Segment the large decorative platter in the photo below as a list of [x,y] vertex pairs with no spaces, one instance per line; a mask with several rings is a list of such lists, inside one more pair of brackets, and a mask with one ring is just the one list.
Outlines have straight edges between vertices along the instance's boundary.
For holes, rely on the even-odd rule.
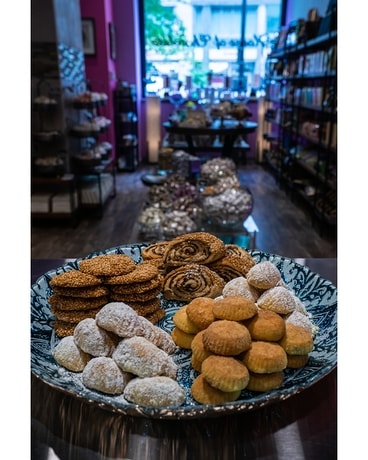
[[[306,389],[328,374],[337,364],[337,289],[331,282],[322,278],[308,268],[297,263],[291,259],[258,251],[250,251],[256,262],[268,260],[277,266],[289,288],[301,299],[319,330],[314,341],[314,349],[310,354],[308,364],[302,369],[285,369],[283,386],[279,389],[264,393],[259,393],[243,390],[239,399],[233,402],[219,405],[202,405],[193,400],[190,392],[191,384],[197,374],[190,365],[190,350],[181,349],[173,357],[179,368],[177,377],[179,384],[185,389],[186,399],[184,405],[177,407],[165,407],[149,408],[127,402],[122,395],[116,396],[106,395],[86,388],[81,382],[81,374],[68,371],[57,364],[52,355],[52,350],[59,340],[53,331],[54,319],[47,300],[51,293],[50,280],[57,274],[78,268],[81,258],[43,274],[31,287],[31,371],[45,383],[72,396],[114,412],[128,415],[164,419],[176,419],[210,417],[253,410],[275,402],[284,400]],[[90,254],[88,258],[103,254],[120,253],[128,255],[137,263],[141,261],[141,248],[147,245],[136,244],[116,247]],[[161,302],[166,311],[166,316],[157,324],[169,333],[174,326],[172,316],[183,303],[168,301],[162,298]]]

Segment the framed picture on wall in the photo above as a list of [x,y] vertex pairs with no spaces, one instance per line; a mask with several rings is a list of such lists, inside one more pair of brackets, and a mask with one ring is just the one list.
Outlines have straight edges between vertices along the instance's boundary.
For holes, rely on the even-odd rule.
[[82,18],[82,37],[84,54],[91,56],[96,54],[95,28],[94,18]]

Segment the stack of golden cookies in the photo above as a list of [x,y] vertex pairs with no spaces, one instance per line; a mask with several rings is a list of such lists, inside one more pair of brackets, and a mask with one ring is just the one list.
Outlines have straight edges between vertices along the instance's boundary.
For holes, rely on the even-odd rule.
[[[219,404],[236,400],[243,389],[259,392],[264,392],[279,388],[284,381],[284,371],[287,367],[298,368],[305,365],[313,348],[313,328],[306,311],[297,297],[282,283],[280,271],[269,261],[256,264],[249,271],[247,277],[238,277],[226,283],[222,296],[215,299],[203,297],[196,298],[180,308],[173,317],[174,327],[172,331],[173,340],[180,347],[191,350],[191,365],[198,373],[191,387],[193,399],[202,404]],[[302,322],[300,316],[304,318]]]
[[93,275],[84,273],[77,270],[73,270],[56,275],[49,283],[53,290],[53,294],[48,299],[51,311],[55,317],[54,329],[59,338],[73,334],[74,329],[78,322],[86,318],[94,318],[99,309],[108,302],[108,296],[109,292],[108,288],[104,286],[101,279]]
[[132,271],[127,274],[109,277],[106,282],[110,289],[110,301],[115,302],[123,302],[127,304],[136,311],[138,315],[143,316],[153,323],[155,323],[165,316],[165,311],[161,306],[161,302],[158,296],[162,288],[162,276],[159,274],[158,267],[148,262],[144,262],[136,265]]
[[79,321],[88,318],[94,318],[100,309],[109,302],[118,301],[127,303],[140,315],[145,317],[152,322],[156,322],[164,316],[165,312],[161,307],[158,295],[161,291],[162,283],[162,278],[158,271],[157,267],[149,263],[135,264],[132,258],[124,254],[104,254],[95,257],[84,259],[79,262],[79,270],[72,270],[55,276],[49,283],[54,292],[49,298],[50,308],[56,319],[54,326],[56,334],[60,337],[71,335]]

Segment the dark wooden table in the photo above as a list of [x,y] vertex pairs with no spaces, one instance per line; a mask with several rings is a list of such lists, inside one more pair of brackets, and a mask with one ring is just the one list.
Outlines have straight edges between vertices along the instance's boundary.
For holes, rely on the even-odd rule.
[[[205,151],[215,149],[220,149],[222,157],[232,157],[235,140],[240,136],[246,141],[247,134],[255,132],[258,126],[257,122],[245,120],[240,122],[233,120],[221,120],[217,119],[212,122],[210,126],[202,127],[185,127],[174,123],[168,122],[162,123],[167,133],[175,135],[183,135],[186,141],[188,152],[194,155],[199,151]],[[214,144],[206,145],[197,145],[195,139],[199,136],[208,136],[213,140],[217,138],[221,140],[219,147],[214,147]]]
[[[231,460],[246,459],[263,460],[286,459],[330,460],[337,458],[337,370],[333,369],[330,373],[302,392],[287,399],[252,411],[212,418],[188,420],[161,420],[119,415],[100,408],[97,404],[79,400],[44,383],[32,374],[31,387],[31,426],[32,460],[45,460],[56,457],[61,460],[110,460],[114,459],[155,460]],[[298,263],[304,264],[336,285],[336,259],[297,259]],[[64,264],[66,259],[32,260],[31,271],[31,283],[35,282],[39,276]]]

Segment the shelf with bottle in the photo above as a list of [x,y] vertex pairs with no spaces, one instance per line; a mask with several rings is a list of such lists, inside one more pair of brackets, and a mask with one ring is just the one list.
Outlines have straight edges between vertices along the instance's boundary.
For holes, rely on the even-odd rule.
[[[332,225],[336,225],[337,153],[337,29],[326,30],[327,22],[322,19],[320,26],[313,24],[316,28],[312,37],[306,33],[301,37],[286,36],[290,32],[300,32],[300,30],[288,31],[279,47],[271,52],[267,58],[266,67],[263,132],[264,148],[263,157],[266,164],[272,169],[280,185],[287,187],[293,197],[298,196],[303,198],[310,206],[312,213],[318,220]],[[330,21],[331,28],[335,24]]]
[[135,171],[139,163],[138,150],[138,115],[136,93],[135,85],[130,85],[126,82],[120,82],[114,93],[114,122],[115,134],[116,156],[116,164],[118,171]]

